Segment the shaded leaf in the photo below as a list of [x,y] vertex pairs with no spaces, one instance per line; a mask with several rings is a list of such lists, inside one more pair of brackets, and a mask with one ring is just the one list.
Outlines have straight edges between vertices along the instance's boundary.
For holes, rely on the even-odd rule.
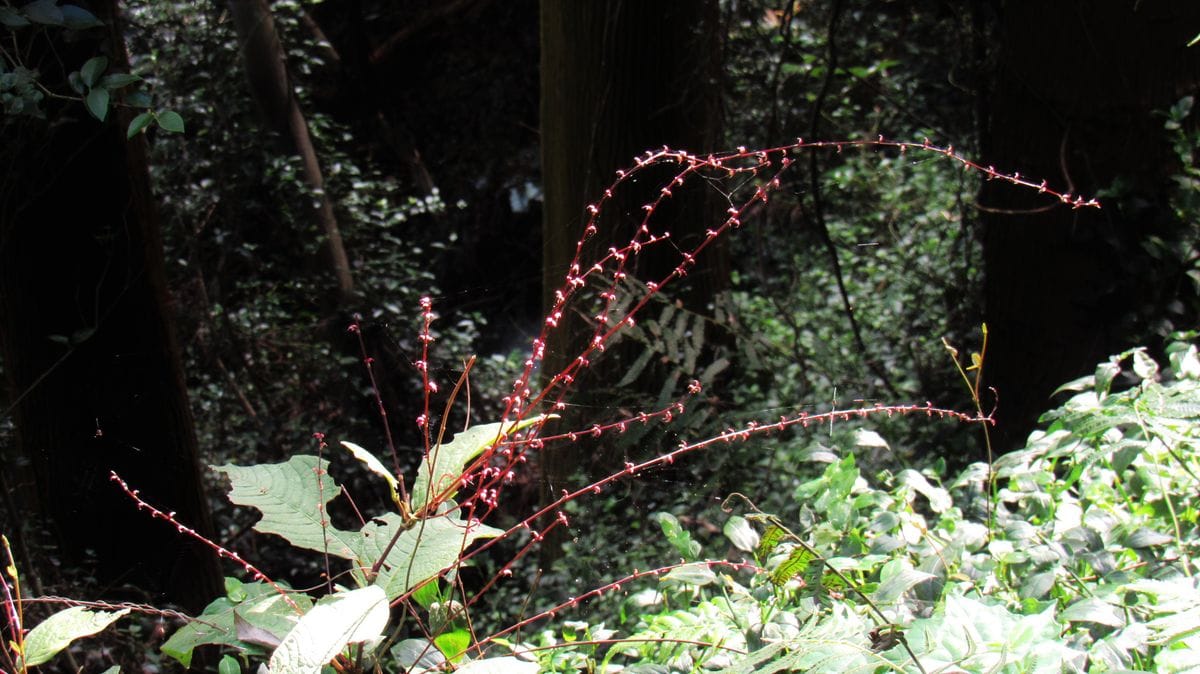
[[97,18],[93,13],[81,7],[74,5],[62,5],[60,9],[62,13],[63,21],[64,25],[68,28],[76,30],[80,30],[103,26],[105,24]]
[[185,129],[183,118],[176,112],[168,110],[162,112],[157,115],[156,120],[159,127],[166,131],[174,133],[183,133]]
[[49,25],[64,25],[64,16],[62,10],[56,6],[56,0],[33,0],[35,1],[25,5],[20,10],[28,20],[34,23]]
[[89,87],[94,87],[109,64],[106,56],[96,56],[86,61],[79,71],[83,82]]
[[[296,612],[273,587],[266,583],[239,583],[236,587],[238,596],[245,598],[239,601],[225,597],[212,601],[198,617],[175,632],[160,648],[163,653],[175,659],[186,667],[190,666],[194,648],[203,645],[215,645],[238,646],[242,644],[238,634],[238,622],[243,621],[269,634],[285,635],[290,632],[300,617]],[[291,598],[304,612],[312,606],[311,599],[303,593],[292,593]]]
[[127,130],[127,139],[131,139],[136,135],[144,131],[153,121],[153,114],[147,111],[138,114],[132,119]]
[[107,89],[99,88],[90,90],[84,99],[89,112],[100,121],[105,121],[107,114],[110,95]]

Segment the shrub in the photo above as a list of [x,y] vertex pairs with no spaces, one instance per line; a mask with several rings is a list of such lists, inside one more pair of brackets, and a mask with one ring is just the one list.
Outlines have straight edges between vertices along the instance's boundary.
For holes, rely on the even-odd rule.
[[[629,575],[498,629],[479,631],[471,612],[497,583],[527,570],[520,563],[552,529],[573,526],[566,507],[701,451],[788,431],[883,415],[917,414],[985,425],[991,421],[978,410],[964,413],[924,404],[871,404],[819,413],[801,411],[730,426],[726,430],[627,460],[622,469],[591,483],[564,488],[537,511],[504,530],[486,523],[531,458],[549,446],[620,434],[651,424],[672,424],[703,389],[698,380],[664,387],[666,405],[574,429],[553,427],[581,373],[635,323],[652,300],[687,273],[703,250],[769,200],[799,152],[870,148],[886,153],[933,152],[994,178],[1037,190],[1076,209],[1097,204],[973,164],[945,148],[880,140],[797,143],[770,149],[701,157],[665,148],[645,154],[591,207],[585,238],[597,236],[597,218],[611,195],[653,165],[677,166],[677,173],[644,208],[643,224],[631,240],[590,260],[576,256],[508,397],[499,422],[449,432],[451,417],[467,383],[471,360],[453,387],[431,375],[432,301],[420,300],[419,356],[414,362],[425,401],[413,418],[425,445],[413,481],[405,480],[398,450],[387,446],[391,466],[352,442],[340,444],[385,486],[395,511],[377,515],[351,502],[347,518],[329,508],[344,490],[329,474],[328,445],[318,435],[316,456],[296,455],[281,463],[214,468],[231,482],[230,501],[261,511],[255,529],[318,554],[325,571],[322,586],[304,593],[274,580],[237,552],[203,541],[250,576],[226,581],[226,594],[172,635],[162,650],[186,666],[199,645],[222,645],[241,654],[222,660],[222,671],[235,671],[260,656],[274,673],[320,672],[330,662],[340,671],[362,671],[382,666],[418,669],[457,667],[526,671],[628,660],[689,669],[710,661],[747,672],[758,666],[818,669],[852,658],[862,666],[904,668],[958,646],[935,642],[934,625],[950,611],[974,610],[972,588],[990,599],[1048,601],[1026,626],[1024,613],[1011,612],[1013,623],[1041,635],[1053,626],[1057,598],[1003,594],[1004,571],[1019,562],[1004,555],[1004,542],[1022,540],[1001,527],[1022,520],[1028,527],[1053,526],[1058,520],[1020,515],[1026,501],[1050,508],[1037,494],[1010,500],[1011,486],[986,511],[991,529],[969,518],[992,498],[988,467],[975,468],[946,489],[915,469],[881,477],[885,489],[868,489],[852,457],[817,451],[811,458],[829,463],[823,475],[796,487],[795,533],[782,518],[758,511],[745,496],[726,502],[751,506],[745,518],[729,520],[724,529],[736,548],[752,555],[747,561],[701,560],[701,549],[674,517],[659,516],[659,523],[686,561]],[[670,246],[671,234],[655,229],[654,211],[688,180],[726,187],[731,204],[726,217],[662,279],[632,279],[632,261],[647,248]],[[620,641],[602,624],[567,623],[567,631],[523,640],[520,631],[598,596],[614,596],[651,577],[662,581],[662,591],[636,594],[624,612],[636,630]],[[588,345],[558,373],[538,372],[547,351],[569,341],[554,330],[567,310],[593,317]],[[502,540],[514,544],[516,551],[486,578],[473,576],[474,563]],[[182,535],[200,536],[113,475],[139,509],[175,525]],[[19,645],[23,634],[19,596],[9,595],[10,632]],[[1052,648],[1038,644],[1028,656],[1074,658],[1078,643]],[[886,447],[877,433],[859,431],[860,446]],[[965,662],[980,649],[977,643],[947,660]],[[949,491],[963,488],[969,497],[956,509]],[[988,611],[1030,610],[1022,604],[997,604]],[[1091,574],[1064,557],[1061,568]],[[1185,546],[1178,523],[1174,541]]]

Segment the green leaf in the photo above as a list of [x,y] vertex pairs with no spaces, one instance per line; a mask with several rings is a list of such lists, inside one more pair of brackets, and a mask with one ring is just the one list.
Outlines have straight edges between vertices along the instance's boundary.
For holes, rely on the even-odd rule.
[[149,108],[152,102],[152,100],[148,92],[144,91],[136,91],[125,96],[125,104],[132,107],[141,108]]
[[110,96],[108,90],[100,88],[90,90],[85,98],[86,106],[91,114],[102,123],[107,116],[109,100]]
[[80,70],[80,74],[83,81],[88,87],[94,87],[108,66],[108,59],[104,56],[97,56],[86,61]]
[[352,442],[342,441],[342,445],[371,472],[385,479],[389,486],[392,500],[399,504],[398,483],[397,478],[372,454],[360,446]]
[[137,114],[131,121],[127,130],[127,139],[131,139],[136,135],[144,131],[152,122],[154,118],[152,113],[148,111]]
[[680,525],[677,518],[669,513],[659,512],[652,516],[658,523],[667,539],[686,561],[694,561],[699,558],[701,551],[701,545],[692,539],[689,532]]
[[68,74],[68,84],[73,91],[81,96],[85,94],[87,90],[78,71],[74,71]]
[[429,505],[431,497],[452,498],[456,490],[456,482],[469,462],[503,438],[517,431],[547,419],[544,415],[505,424],[497,423],[473,426],[454,436],[452,440],[432,449],[420,465],[411,495],[411,506],[414,514]]
[[781,586],[806,570],[810,562],[817,558],[809,549],[802,547],[796,547],[783,562],[772,571],[769,577],[770,581],[777,586]]
[[46,25],[64,25],[64,16],[62,10],[56,6],[56,0],[36,0],[20,8],[22,12],[31,22]]
[[32,629],[25,638],[25,645],[23,667],[30,667],[45,663],[77,639],[98,633],[112,623],[128,613],[130,609],[124,609],[117,611],[94,611],[81,606],[76,606],[55,613]]
[[1115,607],[1097,598],[1085,598],[1070,605],[1059,616],[1061,620],[1073,622],[1088,622],[1118,628],[1125,626],[1125,621]]
[[914,570],[906,560],[896,559],[885,564],[880,573],[881,583],[873,594],[872,598],[875,602],[883,604],[890,604],[896,601],[903,593],[920,583],[935,578],[934,574]]
[[[194,648],[203,645],[223,645],[240,648],[243,644],[238,635],[238,621],[245,621],[257,628],[274,634],[285,635],[291,631],[299,619],[299,615],[272,586],[266,583],[239,583],[236,588],[238,596],[244,597],[241,601],[226,597],[220,598],[210,603],[201,615],[175,632],[161,647],[163,653],[177,660],[185,667],[190,666]],[[291,598],[304,612],[313,606],[311,599],[303,593],[292,593]],[[227,589],[231,586],[227,580]]]
[[0,6],[0,23],[9,28],[17,28],[30,25],[30,22],[13,8],[5,6]]
[[81,7],[74,5],[62,5],[60,9],[62,13],[64,25],[68,28],[76,30],[82,30],[96,27],[100,27],[105,24],[89,11]]
[[97,85],[111,91],[117,89],[124,87],[143,80],[139,76],[127,73],[114,73],[103,76]]
[[[398,514],[389,513],[375,519],[363,527],[357,552],[364,566],[369,566],[379,559],[397,532],[401,532],[391,548],[373,583],[384,589],[389,602],[454,565],[462,553],[475,539],[495,537],[503,532],[477,522],[468,528],[464,522],[445,514],[426,519],[407,529]],[[352,569],[353,576],[361,581],[365,580],[362,569]]]
[[771,525],[762,536],[760,541],[754,552],[755,558],[761,563],[765,561],[767,557],[782,541],[785,537],[785,533],[783,529],[776,525]]
[[723,528],[723,533],[737,549],[747,552],[755,551],[760,542],[760,538],[757,532],[745,518],[734,515],[727,520]]
[[156,120],[159,127],[166,131],[174,133],[183,133],[185,129],[183,118],[175,111],[168,110],[162,112],[157,115]]
[[461,660],[462,656],[471,645],[471,637],[469,632],[463,628],[441,633],[434,638],[434,643],[446,658],[452,662],[457,662]]
[[271,656],[268,667],[272,674],[321,674],[323,668],[349,644],[373,640],[379,637],[387,625],[389,614],[388,601],[382,589],[375,585],[327,596],[303,616]]
[[327,474],[328,461],[321,460],[319,466],[321,480],[318,482],[318,460],[313,455],[294,456],[285,463],[241,467],[230,464],[214,468],[230,478],[231,488],[228,497],[232,503],[256,508],[264,514],[254,527],[256,531],[281,536],[295,546],[354,560],[360,537],[357,533],[338,530],[323,515],[329,502],[341,493],[341,488]]
[[701,587],[715,582],[717,578],[715,574],[705,562],[696,564],[687,564],[674,568],[662,577],[662,581],[671,581]]
[[237,659],[228,654],[223,656],[218,665],[218,674],[241,674],[241,666]]

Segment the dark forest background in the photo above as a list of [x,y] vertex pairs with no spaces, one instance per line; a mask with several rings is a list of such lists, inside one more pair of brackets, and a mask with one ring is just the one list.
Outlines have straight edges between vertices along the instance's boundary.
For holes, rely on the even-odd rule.
[[[0,185],[0,441],[4,528],[34,592],[173,603],[195,612],[220,592],[220,568],[211,554],[137,511],[107,478],[114,469],[165,509],[298,585],[313,584],[318,562],[292,559],[248,531],[254,517],[231,511],[206,464],[268,462],[318,450],[314,432],[383,450],[387,423],[408,469],[420,459],[419,297],[430,296],[437,314],[432,372],[448,391],[472,354],[470,418],[493,422],[581,236],[586,208],[636,155],[664,145],[700,153],[811,140],[923,139],[1070,194],[1101,199],[1101,209],[1072,209],[938,158],[859,147],[804,155],[775,198],[700,261],[686,284],[648,306],[641,323],[581,382],[566,419],[583,427],[672,401],[692,378],[705,384],[704,400],[670,430],[547,454],[508,493],[501,517],[514,517],[545,501],[546,486],[619,470],[622,461],[748,419],[866,401],[972,408],[941,340],[978,350],[982,322],[989,327],[984,383],[994,389],[996,449],[1018,448],[1061,383],[1090,372],[1098,360],[1136,344],[1160,349],[1170,333],[1196,328],[1200,283],[1194,95],[1200,80],[1200,4],[1170,0],[978,0],[947,2],[720,0],[404,0],[80,1],[100,22],[24,21],[29,4],[0,2],[3,181]],[[795,459],[823,443],[853,442],[853,424],[819,433],[797,432],[700,456],[576,514],[577,527],[548,544],[537,562],[542,590],[594,586],[594,572],[635,566],[659,545],[636,520],[660,509],[684,513],[700,526],[715,498],[739,490],[769,499],[795,481]],[[871,422],[892,446],[882,463],[942,460],[957,467],[985,456],[977,430],[896,419]],[[685,245],[722,219],[727,197],[716,186],[691,190],[657,220]],[[134,73],[141,81],[113,87],[104,122],[89,112],[98,83],[79,85],[81,65],[101,54],[110,73]],[[652,195],[634,190],[610,207],[595,246],[628,240],[638,207]],[[571,316],[551,346],[547,370],[572,357],[587,319]],[[516,581],[489,610],[496,625],[511,619],[530,586]],[[648,279],[676,262],[650,256],[637,271]],[[129,125],[146,109],[160,120],[127,140]],[[363,357],[371,358],[386,417],[379,415]]]

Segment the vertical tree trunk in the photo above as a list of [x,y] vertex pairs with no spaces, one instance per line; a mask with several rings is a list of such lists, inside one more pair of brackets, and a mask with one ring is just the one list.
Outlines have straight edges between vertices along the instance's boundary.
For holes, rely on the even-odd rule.
[[[619,168],[629,168],[637,154],[665,145],[702,154],[713,149],[719,133],[719,79],[721,34],[716,0],[651,2],[543,0],[541,7],[541,129],[544,196],[543,235],[543,297],[545,306],[552,306],[554,291],[561,287],[585,223],[585,207],[599,198]],[[623,187],[606,207],[587,259],[594,260],[596,251],[627,244],[641,220],[643,204],[649,203],[674,174],[649,171],[633,187]],[[696,244],[716,220],[703,185],[681,190],[655,216],[660,231],[669,230],[680,251]],[[728,261],[723,246],[715,246],[697,259],[698,267],[689,273],[691,308],[702,308],[728,280]],[[569,313],[549,351],[543,371],[551,374],[562,369],[580,352],[589,329]],[[540,465],[548,485],[561,484],[584,460],[586,449],[576,443],[543,454]],[[658,281],[679,264],[679,253],[673,250],[643,254],[634,270],[640,278]]]
[[[1200,24],[1198,3],[1010,0],[1001,6],[999,64],[991,97],[990,117],[981,140],[985,161],[1000,169],[1048,179],[1051,186],[1091,197],[1121,176],[1146,203],[1161,205],[1167,195],[1171,162],[1157,110],[1164,110],[1199,80],[1200,50],[1184,48]],[[1056,386],[1087,371],[1108,353],[1124,348],[1140,304],[1147,301],[1134,264],[1154,223],[1148,218],[1135,219],[1111,200],[1102,210],[1072,210],[995,180],[985,185],[980,198],[984,211],[985,310],[991,333],[985,376],[999,392],[998,431],[1001,448],[1011,448],[1024,440]]]
[[[30,462],[44,511],[68,563],[79,563],[94,554],[96,579],[117,594],[145,601],[146,597],[120,590],[126,584],[197,611],[220,592],[219,568],[213,550],[181,536],[171,524],[149,518],[108,477],[113,470],[141,490],[144,497],[206,536],[214,535],[199,475],[198,450],[177,347],[167,318],[162,251],[155,205],[150,189],[144,136],[126,143],[124,130],[131,114],[114,110],[103,125],[88,115],[80,102],[47,101],[47,119],[11,122],[8,146],[1,152],[18,170],[7,175],[0,214],[0,344],[12,405],[18,454]],[[127,68],[113,0],[92,5],[112,29],[88,31],[73,45],[49,44],[59,33],[34,33],[28,52],[41,59],[41,79],[52,89],[66,90],[66,74],[107,45],[118,45],[109,56],[115,71]]]
[[323,176],[305,117],[293,90],[287,67],[285,54],[266,0],[231,0],[230,5],[235,27],[243,49],[244,61],[252,94],[259,105],[267,122],[278,132],[287,138],[301,159],[306,184],[314,196],[313,216],[325,238],[325,248],[336,282],[339,301],[344,303],[353,297],[354,284],[349,262],[330,197],[326,194]]

